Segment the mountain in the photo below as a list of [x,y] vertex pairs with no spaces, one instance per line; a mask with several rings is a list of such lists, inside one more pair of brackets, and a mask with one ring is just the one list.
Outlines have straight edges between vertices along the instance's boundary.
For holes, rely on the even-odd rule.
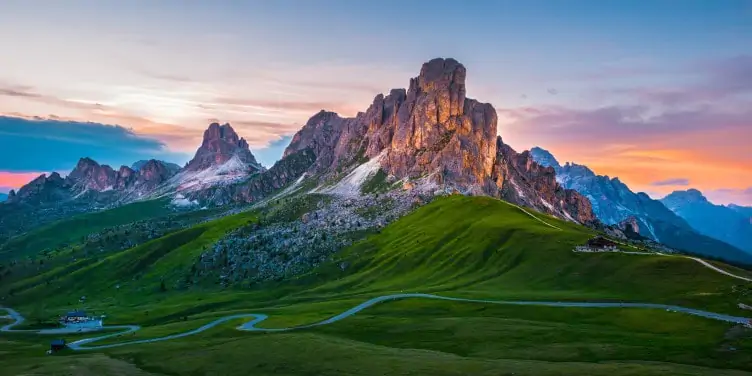
[[[163,165],[164,165],[165,168],[176,173],[180,170],[182,170],[180,166],[174,163],[167,162],[159,160],[155,161]],[[132,164],[130,168],[135,171],[139,170],[151,160],[142,160],[135,162]]]
[[7,201],[33,205],[46,204],[72,200],[93,200],[95,195],[98,202],[128,202],[148,194],[155,188],[167,181],[174,173],[164,163],[154,160],[147,161],[137,172],[125,165],[115,172],[109,165],[102,165],[89,158],[85,157],[80,159],[74,169],[64,178],[55,172],[49,175],[43,174],[15,192],[11,192]]
[[204,133],[202,143],[195,155],[182,169],[160,161],[140,161],[117,170],[84,157],[65,179],[59,176],[41,177],[20,190],[11,200],[15,202],[53,202],[95,196],[98,201],[121,204],[144,198],[174,195],[187,202],[220,205],[238,202],[256,202],[304,178],[314,182],[322,193],[343,194],[360,194],[362,184],[381,173],[393,188],[401,188],[408,197],[411,191],[429,193],[457,191],[466,194],[497,197],[569,220],[585,224],[594,223],[595,219],[589,201],[574,190],[567,190],[556,181],[554,168],[539,166],[528,152],[518,153],[497,137],[497,115],[493,106],[466,97],[466,68],[456,60],[436,58],[424,64],[418,76],[409,80],[409,89],[392,89],[388,95],[378,94],[367,110],[352,118],[344,118],[335,113],[322,110],[311,118],[292,139],[281,160],[268,171],[257,162],[245,140],[228,124],[211,123]]
[[169,194],[177,192],[187,197],[191,200],[198,199],[214,204],[226,204],[233,201],[234,185],[244,182],[250,177],[266,171],[256,160],[249,148],[247,142],[237,134],[230,124],[223,124],[213,123],[204,131],[202,144],[197,150],[191,161],[164,185],[157,190],[157,194]]
[[634,232],[679,250],[712,257],[718,257],[731,261],[752,264],[752,256],[735,246],[727,243],[723,240],[695,230],[687,221],[665,206],[661,201],[652,199],[645,193],[635,193],[625,184],[618,179],[596,174],[586,166],[567,162],[563,165],[548,151],[539,147],[533,147],[530,152],[534,159],[541,164],[555,169],[557,181],[565,188],[575,190],[589,199],[596,217],[605,224],[618,226],[627,220],[637,227]]
[[224,165],[231,160],[236,159],[238,165],[246,169],[250,172],[257,172],[263,169],[252,154],[245,139],[239,137],[230,124],[225,124],[211,123],[204,133],[202,144],[197,151],[193,159],[186,165],[185,169],[189,171],[195,171],[206,170],[218,166]]
[[144,198],[183,192],[193,192],[217,185],[233,184],[245,180],[248,176],[265,170],[255,159],[244,139],[239,137],[229,124],[211,123],[204,133],[203,141],[192,160],[182,169],[178,165],[157,160],[144,160],[133,163],[132,167],[122,166],[116,171],[108,165],[101,164],[88,157],[81,158],[73,170],[64,179],[58,174],[42,175],[9,196],[9,201],[30,205],[51,204],[74,200],[83,201],[94,200],[111,204],[121,204]]
[[337,183],[323,191],[350,194],[359,191],[358,186],[370,177],[383,174],[391,184],[401,183],[403,189],[428,192],[441,191],[456,191],[466,194],[502,197],[515,203],[536,208],[559,217],[583,223],[591,223],[595,219],[587,199],[573,191],[567,191],[555,181],[553,169],[540,166],[525,153],[519,154],[503,143],[501,137],[497,136],[497,114],[492,105],[466,97],[466,68],[456,60],[437,58],[423,64],[419,75],[410,80],[408,89],[392,89],[388,95],[378,94],[367,110],[352,118],[344,118],[333,112],[322,111],[313,116],[294,137],[284,153],[286,157],[310,148],[317,158],[307,173],[311,176],[318,176],[321,184]]
[[2,193],[0,193],[0,202],[6,201],[8,197],[8,194]]
[[615,225],[633,216],[639,226],[639,233],[658,241],[662,240],[655,228],[655,221],[673,223],[679,227],[687,227],[685,223],[659,202],[651,199],[645,193],[635,193],[626,185],[617,178],[610,178],[606,176],[597,175],[586,166],[567,162],[563,167],[554,156],[546,150],[539,147],[533,147],[530,152],[534,159],[544,166],[549,166],[555,169],[558,182],[567,188],[576,190],[585,196],[590,200],[595,215],[604,223],[610,225]]
[[748,207],[736,205],[735,204],[731,204],[727,206],[733,210],[749,218],[751,223],[752,221],[752,207]]
[[674,191],[661,200],[664,205],[684,219],[695,229],[702,234],[713,237],[752,253],[752,223],[749,215],[745,213],[744,208],[738,207],[734,208],[721,205],[716,205],[707,200],[700,191],[693,189],[683,191]]

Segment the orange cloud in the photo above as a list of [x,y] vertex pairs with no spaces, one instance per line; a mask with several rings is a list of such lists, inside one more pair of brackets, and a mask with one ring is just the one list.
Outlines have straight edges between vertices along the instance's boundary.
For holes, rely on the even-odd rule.
[[578,110],[546,107],[500,110],[500,118],[505,121],[499,129],[506,142],[520,149],[539,145],[549,150],[562,161],[571,161],[588,166],[598,174],[618,177],[636,191],[646,191],[655,195],[662,195],[687,186],[655,185],[651,183],[677,177],[689,180],[691,186],[703,191],[744,190],[752,185],[752,154],[748,145],[752,137],[752,110],[725,112],[711,110],[666,112],[656,115],[640,107],[623,108],[615,107],[590,110]]
[[17,173],[2,171],[0,171],[0,188],[8,189],[10,188],[15,189],[19,188],[44,173],[40,172],[35,172]]

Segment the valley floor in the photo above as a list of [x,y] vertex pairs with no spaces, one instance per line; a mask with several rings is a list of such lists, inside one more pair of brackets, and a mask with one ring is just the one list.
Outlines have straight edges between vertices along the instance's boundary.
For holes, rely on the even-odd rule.
[[[57,273],[51,284],[34,283],[7,301],[30,319],[69,309],[78,298],[86,294],[88,309],[107,313],[107,324],[137,325],[139,330],[103,335],[89,333],[64,335],[72,348],[51,356],[44,355],[52,338],[29,332],[8,332],[0,334],[1,375],[426,375],[752,375],[752,330],[740,325],[749,314],[737,306],[740,302],[751,304],[747,280],[732,278],[743,273],[724,265],[681,258],[613,253],[573,253],[573,248],[594,236],[588,229],[518,209],[497,200],[474,197],[446,197],[423,207],[344,250],[308,274],[247,289],[200,285],[185,289],[160,289],[161,275],[176,280],[181,270],[190,270],[190,255],[235,227],[247,225],[254,217],[252,213],[229,217],[193,227],[122,252],[68,274]],[[464,299],[429,299],[424,295],[403,299],[378,297],[419,292]],[[527,301],[526,305],[493,303],[500,300]],[[9,330],[17,316],[0,323]],[[304,326],[291,332],[272,329]]]
[[[44,337],[9,332],[0,338],[0,351],[5,356],[1,375],[75,375],[86,374],[107,375],[196,375],[210,374],[235,375],[251,374],[386,375],[432,374],[437,375],[550,375],[573,374],[610,375],[750,375],[752,334],[719,322],[662,310],[516,306],[421,299],[405,299],[377,305],[341,321],[292,332],[264,333],[244,333],[234,329],[246,319],[228,320],[212,330],[169,341],[99,350],[95,353],[65,353],[52,356],[41,355],[48,344]],[[299,324],[345,306],[350,300],[280,307],[272,325]],[[206,317],[175,325],[170,330],[197,327]],[[126,334],[119,342],[137,334]],[[75,334],[70,341],[80,340]]]

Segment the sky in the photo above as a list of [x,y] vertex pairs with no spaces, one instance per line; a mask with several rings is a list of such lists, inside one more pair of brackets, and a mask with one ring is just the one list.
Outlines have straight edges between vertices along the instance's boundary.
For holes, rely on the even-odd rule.
[[0,191],[16,188],[43,172],[68,172],[82,155],[116,166],[154,157],[184,164],[199,146],[202,133],[210,121],[230,122],[267,167],[277,160],[292,135],[314,114],[324,108],[350,117],[367,108],[377,94],[408,86],[409,78],[418,75],[421,64],[435,57],[453,57],[467,66],[467,96],[494,104],[499,116],[498,134],[518,151],[541,145],[561,160],[589,165],[597,173],[619,178],[632,188],[657,198],[677,189],[698,188],[715,203],[752,204],[752,1],[619,1],[439,1],[263,1],[219,0],[210,2],[150,1],[5,0],[0,5],[0,112]]

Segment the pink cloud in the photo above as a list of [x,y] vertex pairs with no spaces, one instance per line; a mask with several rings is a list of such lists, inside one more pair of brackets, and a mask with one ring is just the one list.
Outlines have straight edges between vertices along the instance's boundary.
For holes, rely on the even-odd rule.
[[723,189],[709,190],[703,193],[709,198],[710,201],[719,204],[727,204],[731,203],[743,206],[752,206],[752,186],[745,189]]
[[4,171],[0,171],[0,191],[4,190],[17,189],[44,173],[45,172],[26,172],[20,173]]

